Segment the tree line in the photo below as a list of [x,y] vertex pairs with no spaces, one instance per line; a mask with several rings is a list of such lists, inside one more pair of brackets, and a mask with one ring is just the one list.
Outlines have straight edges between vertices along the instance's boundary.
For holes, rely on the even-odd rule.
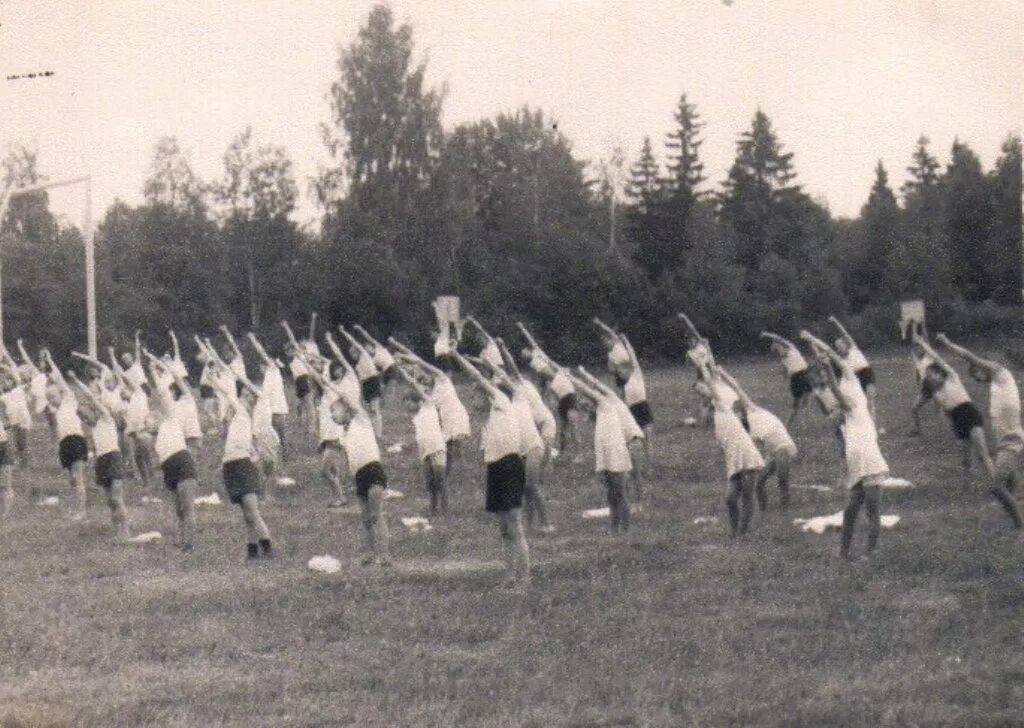
[[[300,187],[285,149],[256,141],[247,127],[227,146],[220,179],[200,180],[174,137],[157,141],[140,206],[114,202],[95,231],[100,344],[127,342],[137,327],[163,349],[163,330],[211,331],[221,322],[276,338],[279,319],[299,320],[315,309],[327,320],[353,322],[423,344],[433,317],[429,302],[440,293],[460,295],[466,307],[501,332],[516,319],[527,321],[555,355],[593,356],[598,345],[587,322],[596,314],[623,327],[647,355],[675,356],[684,345],[674,314],[682,309],[725,350],[749,350],[761,328],[787,332],[836,312],[852,320],[854,333],[875,340],[894,339],[897,300],[923,298],[935,320],[948,325],[1019,324],[1021,298],[1021,138],[1009,135],[993,168],[986,171],[967,143],[956,140],[944,167],[923,135],[908,152],[908,181],[895,191],[881,161],[857,219],[837,219],[799,185],[795,162],[768,116],[758,109],[736,142],[735,162],[716,189],[707,176],[700,156],[703,123],[696,100],[682,94],[663,143],[663,165],[649,137],[627,167],[621,154],[596,167],[579,158],[550,115],[528,107],[444,130],[440,120],[447,89],[426,87],[426,64],[414,61],[413,31],[382,5],[374,8],[353,42],[340,51],[322,138],[331,160],[310,185],[323,214],[318,231],[303,229],[294,218]],[[2,224],[5,337],[50,343],[58,353],[82,345],[85,314],[81,231],[50,213],[45,192],[12,200]],[[8,186],[41,183],[36,151],[12,145],[1,164]]]

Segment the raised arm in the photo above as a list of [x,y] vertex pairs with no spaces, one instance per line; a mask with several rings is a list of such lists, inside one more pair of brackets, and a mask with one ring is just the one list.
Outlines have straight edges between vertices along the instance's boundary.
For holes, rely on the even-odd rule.
[[781,336],[769,331],[760,331],[760,337],[788,348],[792,349],[797,348],[793,342]]
[[832,361],[845,366],[845,362],[834,349],[822,340],[816,337],[806,330],[800,331],[800,338],[808,342],[813,348],[826,356]]
[[511,354],[502,338],[500,337],[494,340],[497,347],[501,355],[504,364],[509,374],[513,380],[518,381],[522,380],[522,374],[514,358]]
[[72,382],[82,394],[91,404],[102,412],[106,417],[111,415],[109,408],[103,403],[100,397],[96,396],[90,388],[80,381],[74,371],[70,371],[68,375]]
[[462,355],[456,351],[451,354],[453,358],[474,381],[474,382],[484,390],[492,400],[497,398],[500,393],[498,389],[485,377]]
[[935,362],[939,366],[945,371],[947,375],[956,375],[955,369],[936,352],[926,340],[919,336],[915,335],[914,340]]
[[52,353],[47,349],[43,349],[43,355],[50,368],[51,374],[57,385],[65,392],[72,392],[72,391],[63,374],[52,358]]
[[577,370],[579,374],[579,378],[581,378],[592,388],[604,396],[617,396],[610,388],[596,377],[586,370],[583,366],[579,366]]
[[259,340],[253,332],[248,332],[247,337],[253,348],[257,353],[266,365],[271,366],[275,365],[273,360],[269,356]]
[[629,358],[631,366],[635,370],[639,370],[639,362],[634,349],[626,334],[619,333],[617,338],[621,343]]
[[717,366],[716,370],[721,379],[729,386],[746,405],[756,405],[754,401],[746,392],[734,377],[721,366]]
[[172,344],[172,352],[174,361],[182,361],[180,348],[178,339],[173,329],[170,329],[168,333]]
[[23,363],[28,365],[32,368],[34,373],[38,373],[39,371],[38,367],[28,354],[24,346],[23,340],[19,338],[16,343],[20,356],[22,357]]
[[827,361],[822,368],[829,388],[842,411],[848,412],[852,409],[852,405],[840,388],[833,369]]
[[993,375],[1004,367],[994,361],[985,359],[975,354],[969,350],[950,341],[945,334],[939,333],[936,337],[936,341],[974,366],[985,371],[991,375]]
[[95,366],[101,370],[101,372],[106,373],[110,372],[110,368],[108,366],[98,359],[76,351],[72,351],[70,356],[77,358]]
[[315,333],[317,318],[317,312],[313,311],[311,315],[309,327],[309,335],[308,337],[311,341],[315,340]]
[[847,341],[852,346],[857,346],[854,340],[847,330],[837,317],[831,315],[828,320],[836,327],[839,332],[841,337]]
[[603,322],[600,318],[595,316],[591,320],[601,332],[611,338],[617,338],[618,334],[609,326]]
[[336,358],[341,364],[348,374],[356,375],[352,366],[347,359],[329,331],[325,335],[325,339],[329,347]]
[[137,329],[134,332],[134,361],[141,361],[142,352],[141,335],[141,330]]
[[229,328],[225,325],[221,325],[219,328],[227,341],[235,357],[244,362],[244,358],[240,349],[238,346],[236,341]]
[[399,375],[412,389],[417,397],[422,401],[427,401],[429,397],[428,393],[423,388],[415,378],[411,375],[401,366],[397,366],[395,369]]
[[403,344],[398,341],[393,337],[389,337],[387,340],[388,344],[394,349],[400,353],[412,358],[417,359],[419,358],[413,351]]
[[364,338],[363,339],[371,344],[376,348],[383,348],[380,342],[371,335],[359,324],[355,324],[352,329]]
[[516,325],[526,340],[530,347],[532,349],[539,353],[543,353],[543,351],[539,346],[531,334],[521,322],[517,322]]
[[590,386],[582,377],[567,371],[566,375],[577,390],[589,399],[596,403],[602,400],[604,395],[599,391]]
[[362,344],[346,330],[343,326],[339,325],[338,330],[348,343],[360,353],[360,355],[369,356],[368,352]]
[[677,318],[682,321],[687,328],[692,337],[699,340],[703,338],[692,322],[686,314],[682,312],[678,312]]

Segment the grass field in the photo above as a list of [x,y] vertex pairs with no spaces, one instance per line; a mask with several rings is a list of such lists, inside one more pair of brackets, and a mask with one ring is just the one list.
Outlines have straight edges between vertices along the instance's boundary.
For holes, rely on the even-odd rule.
[[[905,437],[914,390],[909,362],[878,360],[882,448],[894,472],[918,484],[911,492],[884,492],[883,511],[903,517],[870,561],[840,562],[836,535],[805,535],[792,526],[793,517],[829,514],[844,506],[845,492],[796,489],[789,513],[778,511],[776,494],[746,540],[731,543],[725,527],[723,465],[710,431],[682,425],[695,408],[689,374],[678,369],[649,372],[648,389],[657,422],[658,462],[631,534],[616,538],[579,512],[605,504],[589,458],[582,466],[560,459],[546,489],[557,534],[531,539],[535,579],[527,594],[503,591],[497,530],[482,511],[481,466],[472,461],[452,488],[453,512],[426,534],[404,533],[397,516],[423,513],[426,499],[410,453],[385,456],[391,484],[407,497],[388,502],[396,564],[390,572],[358,566],[362,527],[355,512],[330,513],[314,459],[304,455],[287,468],[300,486],[277,494],[263,509],[280,549],[275,561],[246,566],[240,514],[226,505],[199,511],[201,534],[194,552],[186,555],[167,545],[113,547],[101,494],[92,491],[88,523],[70,524],[62,509],[34,505],[44,495],[68,495],[40,425],[33,444],[39,468],[17,475],[18,508],[0,533],[0,726],[324,726],[328,725],[477,726],[881,726],[1024,726],[1024,541],[976,482],[976,493],[961,493],[955,442],[947,424],[933,407],[924,412],[924,437]],[[792,432],[804,455],[793,477],[797,485],[834,483],[837,463],[836,444],[817,410],[807,410]],[[731,367],[752,394],[779,414],[786,413],[787,388],[773,361]],[[144,493],[132,484],[129,499],[133,529],[175,533],[172,508],[139,502]],[[325,575],[306,570],[309,557],[327,552],[344,562],[341,574]],[[392,403],[385,424],[392,437],[411,442],[411,428]],[[717,516],[718,523],[693,524],[698,516]],[[220,478],[207,472],[204,493]]]

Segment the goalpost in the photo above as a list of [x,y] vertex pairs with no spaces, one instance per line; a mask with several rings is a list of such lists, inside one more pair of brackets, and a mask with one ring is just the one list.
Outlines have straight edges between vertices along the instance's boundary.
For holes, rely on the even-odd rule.
[[[0,202],[0,221],[5,214],[10,199],[58,187],[63,187],[81,184],[84,185],[84,210],[82,218],[82,235],[84,240],[85,254],[87,330],[88,351],[90,356],[97,357],[97,332],[96,313],[94,245],[92,225],[91,196],[91,176],[88,175],[14,189],[4,193]],[[0,257],[0,345],[6,343],[4,339],[2,297],[2,257]]]

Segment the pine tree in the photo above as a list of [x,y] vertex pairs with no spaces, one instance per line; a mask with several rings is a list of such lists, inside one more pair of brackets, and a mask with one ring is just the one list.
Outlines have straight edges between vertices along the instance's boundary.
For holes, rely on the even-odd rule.
[[641,149],[639,158],[630,169],[630,176],[626,190],[626,194],[631,203],[634,212],[641,215],[652,212],[660,192],[660,185],[659,181],[660,173],[659,166],[653,154],[651,142],[649,137],[645,137]]
[[666,188],[671,197],[685,201],[687,205],[692,204],[699,194],[698,188],[705,179],[703,172],[704,166],[699,159],[699,150],[703,142],[699,137],[700,132],[704,125],[700,118],[695,105],[688,102],[684,93],[680,99],[674,115],[677,125],[676,129],[668,135],[666,146],[669,151],[668,156]]
[[943,202],[943,224],[953,270],[953,281],[958,290],[967,300],[976,301],[985,300],[991,295],[994,285],[988,275],[985,244],[992,218],[990,191],[979,159],[967,145],[955,140],[951,150],[951,159],[941,183]]

